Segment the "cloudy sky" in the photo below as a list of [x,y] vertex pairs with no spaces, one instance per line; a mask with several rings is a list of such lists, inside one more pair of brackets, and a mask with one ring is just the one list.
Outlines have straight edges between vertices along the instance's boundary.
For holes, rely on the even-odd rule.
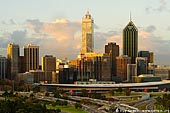
[[81,20],[88,10],[91,13],[95,23],[94,37],[95,43],[95,52],[104,53],[104,45],[110,42],[115,42],[120,45],[120,54],[122,54],[122,31],[129,21],[129,16],[131,11],[133,21],[137,27],[139,31],[139,50],[146,50],[153,51],[155,55],[155,64],[161,64],[170,65],[170,0],[0,0],[0,54],[6,56],[6,52],[7,44],[13,42],[19,44],[21,49],[21,56],[23,53],[23,46],[29,44],[35,44],[40,46],[40,56],[47,54],[52,54],[58,58],[62,58],[75,59],[79,53],[81,48]]

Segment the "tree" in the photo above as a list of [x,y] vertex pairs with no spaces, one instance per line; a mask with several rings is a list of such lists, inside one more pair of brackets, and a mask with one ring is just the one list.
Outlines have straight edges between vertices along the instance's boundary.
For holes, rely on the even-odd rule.
[[34,93],[40,92],[40,86],[34,86],[36,87],[32,87],[34,88],[32,89]]
[[170,108],[170,94],[163,94],[162,98],[161,96],[156,98],[156,103],[155,103],[157,106],[158,107],[162,110],[169,110]]
[[122,91],[122,88],[119,87],[117,91],[117,92],[122,93],[123,89]]
[[49,96],[49,93],[47,92],[46,91],[45,96]]
[[128,88],[125,88],[125,91],[124,89],[126,96],[130,96],[131,92],[132,91]]
[[112,95],[110,96],[114,96],[115,93],[113,89],[108,92]]
[[86,97],[88,96],[88,91],[85,89],[81,89],[81,96]]
[[82,108],[82,105],[79,103],[75,103],[74,105],[76,109]]
[[54,91],[56,92],[52,92],[54,93],[54,97],[56,98],[60,98],[61,96],[59,92],[58,91]]

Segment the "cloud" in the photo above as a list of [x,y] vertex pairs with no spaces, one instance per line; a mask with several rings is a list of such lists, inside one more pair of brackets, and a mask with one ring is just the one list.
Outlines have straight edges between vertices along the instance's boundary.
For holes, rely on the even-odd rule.
[[81,46],[81,24],[78,22],[73,22],[66,19],[56,19],[55,21],[51,22],[42,22],[37,19],[33,20],[27,20],[28,25],[27,26],[28,29],[33,31],[35,32],[35,36],[41,36],[41,39],[38,38],[38,40],[37,44],[41,46],[42,52],[43,53],[47,52],[48,50],[48,54],[54,54],[58,56],[59,57],[66,57],[75,58],[78,53],[80,52]]
[[39,30],[43,27],[43,23],[41,22],[37,19],[32,19],[34,20],[29,19],[25,22],[29,23],[27,25],[28,29],[34,30],[35,32],[39,32]]
[[15,25],[16,25],[16,22],[12,19],[10,19],[10,24]]
[[0,22],[4,25],[6,25],[8,24],[4,21],[2,21]]
[[168,25],[167,30],[170,31],[170,26],[169,27]]
[[159,4],[158,2],[159,5],[157,7],[153,6],[149,6],[145,8],[145,11],[148,13],[156,12],[160,12],[165,11],[169,13],[170,11],[170,10],[167,5],[167,1],[165,0],[159,0]]
[[156,29],[156,27],[152,25],[151,25],[147,27],[146,30],[148,32],[154,32]]
[[6,53],[6,49],[8,44],[13,42],[19,44],[22,49],[24,45],[31,44],[35,44],[39,46],[40,46],[40,56],[42,56],[46,54],[51,54],[57,57],[58,58],[63,58],[67,57],[71,59],[74,58],[76,58],[80,51],[81,47],[81,23],[79,22],[74,22],[64,19],[58,19],[52,22],[44,22],[37,19],[32,19],[34,20],[28,19],[30,20],[26,20],[25,25],[25,30],[16,30],[12,32],[4,32],[0,38],[0,47],[3,48],[3,52],[1,48],[1,54],[5,55]]
[[17,23],[12,19],[8,20],[3,20],[2,19],[1,24],[6,25],[11,25],[9,26],[13,25],[16,25]]
[[[81,47],[81,23],[79,22],[74,21],[70,21],[66,19],[56,19],[55,21],[49,22],[45,22],[41,21],[38,19],[28,19],[30,20],[26,20],[25,30],[16,30],[12,32],[3,32],[0,38],[0,46],[1,48],[0,53],[6,53],[7,44],[13,42],[19,44],[22,49],[24,45],[31,44],[35,44],[39,46],[40,46],[40,56],[46,55],[47,54],[51,54],[57,57],[58,58],[66,58],[72,59],[76,58],[79,53],[80,53]],[[170,64],[169,60],[164,60],[167,58],[161,56],[170,56],[170,50],[169,52],[170,45],[170,41],[168,40],[162,40],[162,38],[156,35],[155,32],[157,29],[155,26],[151,25],[137,29],[139,30],[138,34],[139,38],[138,40],[139,44],[139,49],[137,50],[144,50],[153,51],[155,55],[155,58],[158,64],[159,63]],[[115,42],[119,45],[120,49],[120,56],[122,53],[122,33],[123,27],[121,30],[117,28],[112,30],[104,32],[103,31],[99,31],[95,32],[94,36],[94,40],[95,52],[97,52],[104,53],[104,49],[105,45],[109,42]]]

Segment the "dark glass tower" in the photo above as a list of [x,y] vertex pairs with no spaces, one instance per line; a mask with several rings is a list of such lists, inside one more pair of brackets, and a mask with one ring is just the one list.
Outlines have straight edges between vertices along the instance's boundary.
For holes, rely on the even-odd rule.
[[130,21],[127,25],[123,30],[123,55],[129,55],[127,56],[131,57],[131,63],[134,64],[135,64],[135,58],[137,57],[138,45],[138,30],[130,18]]

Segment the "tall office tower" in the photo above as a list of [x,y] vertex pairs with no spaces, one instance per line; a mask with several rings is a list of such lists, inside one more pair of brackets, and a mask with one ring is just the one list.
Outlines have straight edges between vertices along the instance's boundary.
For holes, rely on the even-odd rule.
[[87,13],[83,19],[82,20],[82,47],[81,54],[90,53],[90,52],[94,52],[94,37],[93,39],[94,31],[93,24],[94,22],[91,16],[91,13],[90,15],[88,11]]
[[26,67],[25,71],[34,70],[38,69],[39,65],[39,46],[29,44],[25,46],[24,45],[24,50],[25,64],[25,69]]
[[132,64],[135,64],[135,58],[137,57],[138,45],[138,30],[130,18],[130,21],[127,25],[123,30],[123,55],[127,55],[132,58],[131,61]]
[[5,79],[6,79],[7,73],[7,58],[0,55],[0,80]]
[[7,52],[7,56],[8,68],[8,77],[6,78],[13,80],[18,72],[18,66],[19,52],[19,45],[14,43],[9,43],[11,44],[8,44]]
[[147,74],[147,57],[136,57],[137,73],[137,75],[143,74]]
[[46,55],[42,57],[42,71],[49,72],[56,72],[56,57],[54,57],[51,55]]
[[121,79],[123,81],[127,80],[127,64],[131,64],[131,57],[125,56],[119,56],[117,57],[116,58],[116,73],[117,77]]
[[119,45],[116,45],[116,43],[111,42],[109,43],[107,44],[109,45],[105,45],[105,53],[107,53],[109,55],[111,59],[110,58],[111,64],[111,74],[112,76],[116,76],[116,57],[119,56]]

